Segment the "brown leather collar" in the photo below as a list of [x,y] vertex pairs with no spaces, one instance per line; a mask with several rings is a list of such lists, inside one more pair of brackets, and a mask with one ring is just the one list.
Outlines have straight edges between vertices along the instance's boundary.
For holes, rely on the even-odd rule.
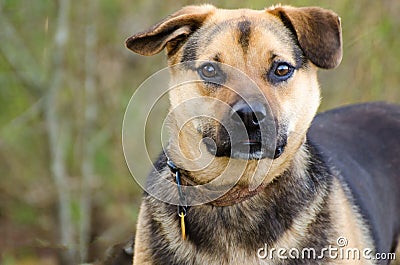
[[240,203],[254,196],[259,193],[259,192],[265,188],[265,185],[261,185],[255,189],[254,190],[250,190],[248,189],[250,188],[237,185],[235,185],[235,186],[222,196],[215,200],[210,202],[209,204],[211,204],[215,206],[229,206]]
[[[236,185],[233,187],[222,196],[208,203],[209,204],[220,207],[223,206],[229,206],[240,203],[254,196],[264,189],[266,185],[261,185],[254,190],[250,190],[247,186]],[[176,166],[169,160],[167,164],[174,175],[179,170],[181,177],[182,185],[187,186],[191,186],[198,185],[191,178],[187,176],[187,171],[182,170]]]

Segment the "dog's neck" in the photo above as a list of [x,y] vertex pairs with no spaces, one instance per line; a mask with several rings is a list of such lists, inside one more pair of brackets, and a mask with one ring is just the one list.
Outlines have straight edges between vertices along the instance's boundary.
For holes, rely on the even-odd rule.
[[[297,233],[297,227],[294,223],[294,217],[305,223],[309,222],[309,229],[314,230],[315,225],[322,224],[329,228],[329,218],[325,218],[327,209],[323,204],[330,188],[330,176],[321,172],[328,172],[324,164],[319,160],[319,156],[313,148],[309,149],[308,144],[301,146],[298,155],[294,157],[290,166],[286,171],[252,196],[232,205],[233,200],[224,201],[224,197],[219,198],[220,202],[231,206],[216,207],[211,203],[204,205],[193,206],[188,210],[185,220],[187,227],[186,232],[191,245],[195,244],[198,248],[213,245],[218,253],[230,254],[223,252],[231,249],[235,252],[241,250],[253,251],[259,248],[261,244],[267,244],[272,247],[277,243],[280,237]],[[166,211],[172,222],[176,221],[176,208],[171,205]],[[229,241],[224,241],[221,235],[229,234]],[[212,220],[212,226],[203,220]],[[320,234],[321,240],[325,239],[325,235]],[[214,233],[220,230],[224,233]],[[178,249],[171,249],[175,253]],[[330,230],[325,228],[324,233]],[[279,216],[276,215],[279,208]],[[229,242],[235,242],[232,246]],[[323,246],[327,243],[323,241]]]
[[[229,206],[237,204],[242,202],[256,195],[260,192],[263,191],[266,186],[280,176],[275,176],[272,178],[266,176],[264,181],[254,189],[250,189],[248,184],[248,180],[244,181],[241,179],[230,189],[224,194],[216,199],[212,200],[208,204],[215,206]],[[291,162],[288,167],[285,171],[289,171],[293,174],[297,174],[299,172],[304,172],[308,164],[308,155],[307,148],[303,142],[291,160]],[[187,186],[194,186],[203,184],[196,180],[190,171],[181,166],[176,166],[175,170],[179,171],[181,177],[182,185]],[[244,172],[250,167],[251,169],[254,165],[264,167],[262,160],[259,164],[254,161],[249,161],[253,163],[248,163]],[[174,165],[176,165],[171,159],[169,160]],[[175,174],[174,171],[170,173]]]

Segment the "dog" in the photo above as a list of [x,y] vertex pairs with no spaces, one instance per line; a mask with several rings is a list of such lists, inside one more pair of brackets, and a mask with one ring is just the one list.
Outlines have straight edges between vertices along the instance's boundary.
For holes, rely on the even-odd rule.
[[[135,240],[133,264],[147,265],[196,264],[387,264],[391,261],[381,255],[394,254],[400,230],[400,106],[384,103],[369,103],[347,106],[316,115],[320,102],[320,90],[317,78],[317,69],[332,69],[340,64],[342,57],[341,20],[334,12],[317,7],[274,6],[261,11],[248,9],[226,10],[208,4],[185,7],[150,28],[127,39],[126,46],[135,53],[150,56],[166,50],[173,89],[169,91],[171,110],[170,128],[171,138],[166,149],[154,164],[154,169],[148,177],[147,186],[140,209]],[[330,253],[333,247],[337,248],[336,256]],[[164,185],[167,179],[172,185]],[[360,254],[352,257],[346,254]],[[195,188],[206,185],[204,189]]]

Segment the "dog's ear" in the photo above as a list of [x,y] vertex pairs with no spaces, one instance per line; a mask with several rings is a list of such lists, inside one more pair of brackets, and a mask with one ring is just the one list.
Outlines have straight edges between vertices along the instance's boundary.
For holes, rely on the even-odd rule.
[[199,28],[207,17],[217,9],[211,5],[202,5],[200,6],[187,6],[185,7],[161,21],[147,30],[134,35],[126,40],[126,46],[132,51],[142,55],[153,55],[159,53],[167,46],[167,50],[168,54],[175,50],[186,40],[189,35]]
[[268,12],[280,18],[286,27],[290,29],[295,35],[304,53],[312,63],[321,68],[329,69],[337,67],[341,61],[342,57],[342,39],[340,18],[334,12],[317,7],[308,7],[298,8],[287,6],[279,6],[271,9],[267,9]]

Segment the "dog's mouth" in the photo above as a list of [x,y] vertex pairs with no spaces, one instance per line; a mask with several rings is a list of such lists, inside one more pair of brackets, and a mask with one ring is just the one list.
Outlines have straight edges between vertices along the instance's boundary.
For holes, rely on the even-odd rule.
[[253,160],[258,160],[262,159],[267,158],[275,159],[281,156],[286,146],[286,137],[279,137],[275,144],[273,143],[264,143],[257,139],[246,139],[235,141],[232,143],[228,141],[214,142],[209,138],[204,138],[203,141],[206,146],[208,151],[212,154],[217,157],[222,157],[224,156],[238,159]]
[[262,143],[259,141],[255,140],[251,140],[247,139],[248,140],[243,140],[233,144],[232,146],[232,150],[230,151],[236,152],[253,154],[257,152],[260,152],[262,148]]
[[278,142],[276,148],[272,153],[270,148],[264,148],[262,142],[255,140],[244,140],[232,145],[232,146],[233,158],[240,158],[244,156],[248,156],[247,160],[248,159],[260,159],[268,157],[272,158],[273,153],[273,159],[280,157],[284,151],[286,145],[286,141]]

